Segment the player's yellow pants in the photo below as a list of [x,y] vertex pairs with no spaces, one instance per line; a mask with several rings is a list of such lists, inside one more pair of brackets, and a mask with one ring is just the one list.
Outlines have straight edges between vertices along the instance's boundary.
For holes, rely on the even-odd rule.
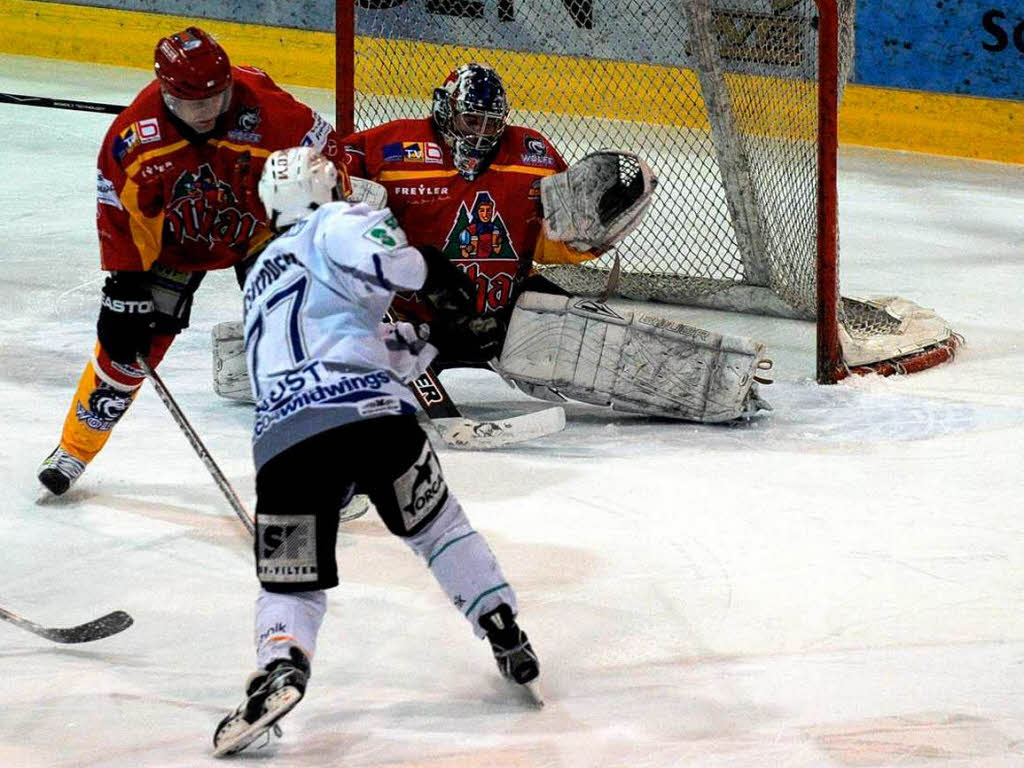
[[[112,430],[134,400],[145,378],[140,368],[113,362],[97,342],[93,355],[84,368],[64,422],[60,442],[60,447],[87,464],[104,448]],[[174,338],[173,334],[153,336],[148,360],[154,368],[159,364]]]

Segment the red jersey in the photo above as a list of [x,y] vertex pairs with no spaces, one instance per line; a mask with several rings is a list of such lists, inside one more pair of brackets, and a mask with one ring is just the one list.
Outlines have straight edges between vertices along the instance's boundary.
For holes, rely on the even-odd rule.
[[312,145],[330,158],[340,162],[337,137],[329,122],[279,88],[266,73],[250,67],[232,67],[233,87],[231,104],[213,133],[192,142],[181,133],[163,103],[158,82],[154,79],[112,123],[105,137],[98,159],[97,221],[103,270],[147,271],[155,261],[180,271],[199,271],[230,267],[245,257],[251,246],[270,236],[256,188],[265,160],[272,151],[299,145]]
[[[491,163],[475,180],[468,181],[456,172],[451,153],[430,118],[394,121],[341,139],[349,174],[373,180],[387,188],[388,203],[413,245],[434,245],[462,268],[478,285],[478,311],[493,311],[507,306],[514,298],[514,286],[529,274],[540,244],[547,255],[537,260],[575,262],[591,258],[590,254],[579,254],[543,238],[540,178],[566,170],[567,165],[549,141],[539,132],[523,127],[507,126]],[[429,321],[429,311],[412,296],[396,297],[395,307],[406,315]]]

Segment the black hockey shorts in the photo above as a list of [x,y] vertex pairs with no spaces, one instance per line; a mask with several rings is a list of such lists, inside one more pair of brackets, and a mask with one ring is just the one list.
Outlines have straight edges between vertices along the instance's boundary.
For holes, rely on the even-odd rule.
[[335,550],[339,513],[356,492],[367,493],[387,527],[394,534],[405,538],[420,532],[435,519],[449,497],[437,457],[415,416],[404,416],[383,416],[332,428],[295,445],[267,461],[257,473],[256,537],[254,543],[257,574],[262,586],[270,592],[293,592],[332,588],[338,584]]

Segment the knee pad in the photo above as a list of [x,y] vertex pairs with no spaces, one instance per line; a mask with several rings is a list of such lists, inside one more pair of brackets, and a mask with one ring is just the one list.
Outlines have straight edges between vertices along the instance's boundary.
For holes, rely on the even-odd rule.
[[416,459],[393,479],[380,479],[366,490],[384,523],[393,534],[403,538],[414,536],[431,524],[448,502],[450,494],[441,470],[439,461],[424,433],[420,432],[422,443]]

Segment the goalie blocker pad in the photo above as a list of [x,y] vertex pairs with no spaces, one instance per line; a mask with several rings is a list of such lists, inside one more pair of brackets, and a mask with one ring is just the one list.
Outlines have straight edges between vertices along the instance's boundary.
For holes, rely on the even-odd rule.
[[529,292],[522,294],[514,309],[499,364],[502,373],[513,380],[551,387],[570,398],[619,410],[703,422],[722,422],[770,408],[757,394],[755,372],[769,364],[764,358],[764,346],[754,340],[715,333],[642,312],[619,312],[594,300]]

